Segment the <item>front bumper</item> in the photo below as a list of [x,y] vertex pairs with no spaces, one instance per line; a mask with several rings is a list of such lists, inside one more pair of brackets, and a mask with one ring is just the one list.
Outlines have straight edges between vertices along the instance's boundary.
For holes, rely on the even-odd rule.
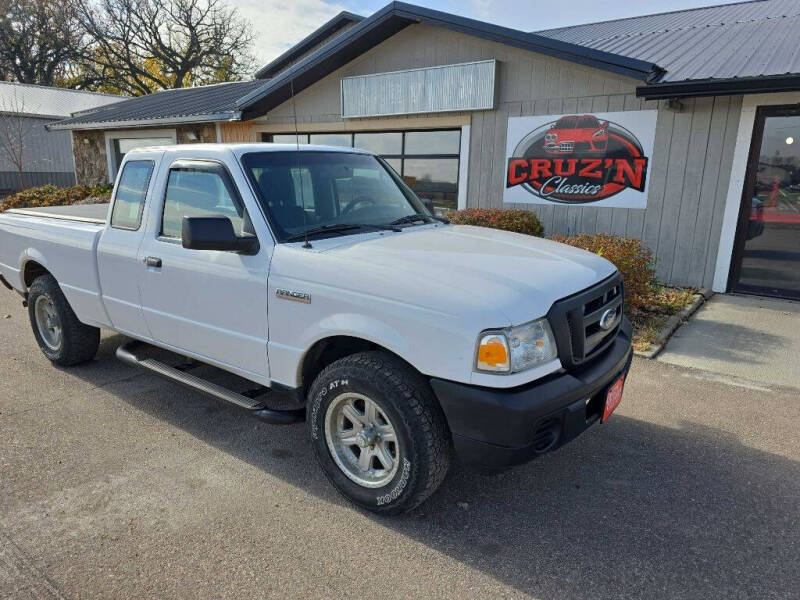
[[620,375],[628,371],[632,357],[631,339],[632,329],[630,322],[625,317],[615,342],[588,366],[570,373],[557,373],[517,388],[499,389],[474,386],[435,378],[431,380],[431,385],[443,409],[451,431],[456,452],[463,463],[480,467],[499,468],[522,463],[555,449],[575,438],[586,429],[601,419],[607,388]]

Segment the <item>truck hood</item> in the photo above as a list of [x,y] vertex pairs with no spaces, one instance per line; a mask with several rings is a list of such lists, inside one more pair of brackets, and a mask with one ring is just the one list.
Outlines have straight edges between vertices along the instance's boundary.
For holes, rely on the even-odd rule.
[[333,258],[341,270],[349,263],[362,271],[381,271],[381,275],[393,274],[398,287],[394,290],[382,290],[383,294],[394,293],[403,298],[409,294],[418,295],[422,290],[418,286],[450,289],[451,302],[454,295],[468,294],[489,310],[502,312],[511,324],[516,325],[544,315],[555,301],[584,289],[612,275],[617,270],[610,262],[597,255],[570,246],[531,236],[479,227],[430,225],[407,228],[401,233],[371,234],[333,238],[314,241],[314,249]]

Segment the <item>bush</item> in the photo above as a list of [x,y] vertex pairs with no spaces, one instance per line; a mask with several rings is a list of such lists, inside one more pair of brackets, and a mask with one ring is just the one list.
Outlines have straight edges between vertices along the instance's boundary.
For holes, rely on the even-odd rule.
[[535,213],[531,211],[523,210],[491,209],[467,209],[458,211],[453,211],[445,215],[453,224],[480,226],[542,237],[543,233],[543,228]]
[[592,235],[582,234],[568,237],[554,235],[553,240],[575,246],[597,254],[613,263],[622,275],[625,286],[625,296],[626,306],[632,309],[642,309],[653,303],[656,286],[654,263],[651,250],[645,246],[641,240],[628,238],[607,234]]
[[70,205],[83,202],[90,199],[92,203],[98,203],[109,202],[112,186],[108,184],[100,184],[92,186],[79,185],[67,188],[58,187],[53,185],[48,185],[28,189],[9,196],[0,203],[0,212],[13,208],[23,208]]

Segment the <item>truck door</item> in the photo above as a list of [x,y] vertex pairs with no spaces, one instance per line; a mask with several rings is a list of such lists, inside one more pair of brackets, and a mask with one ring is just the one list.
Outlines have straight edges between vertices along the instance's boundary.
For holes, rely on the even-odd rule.
[[114,194],[109,221],[98,242],[97,257],[99,275],[105,308],[113,326],[116,330],[141,339],[151,339],[143,316],[137,277],[140,267],[138,252],[143,236],[143,213],[148,190],[151,184],[154,168],[160,154],[153,154],[152,159],[136,159],[125,162],[120,173]]
[[[271,240],[255,231],[243,200],[229,171],[223,164],[214,160],[178,159],[158,179],[164,183],[156,188],[163,190],[163,202],[154,206],[150,213],[150,222],[139,251],[141,292],[144,317],[155,341],[226,368],[251,379],[266,382],[269,376],[267,357],[267,276],[272,247]],[[256,255],[244,255],[233,252],[185,249],[180,241],[183,216],[228,216],[237,233],[251,233],[259,236],[260,250]]]

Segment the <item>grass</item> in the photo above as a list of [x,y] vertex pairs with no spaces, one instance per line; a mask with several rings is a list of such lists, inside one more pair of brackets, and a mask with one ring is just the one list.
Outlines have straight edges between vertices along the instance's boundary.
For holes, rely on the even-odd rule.
[[670,316],[679,312],[690,305],[698,291],[693,288],[675,288],[659,285],[654,290],[650,300],[644,308],[629,312],[629,316],[634,328],[633,348],[638,351],[648,351],[651,345],[655,342]]

